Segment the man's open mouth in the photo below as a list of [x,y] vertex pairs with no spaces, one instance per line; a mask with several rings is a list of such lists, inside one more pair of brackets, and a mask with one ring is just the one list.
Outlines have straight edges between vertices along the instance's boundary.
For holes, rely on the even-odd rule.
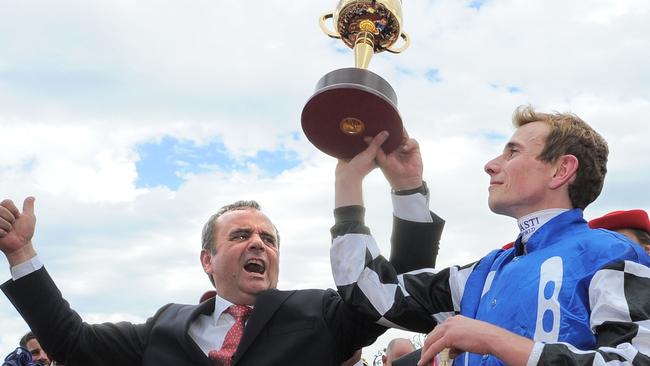
[[264,274],[265,270],[265,266],[264,262],[258,259],[249,259],[244,266],[244,269],[248,272],[256,273],[260,274]]

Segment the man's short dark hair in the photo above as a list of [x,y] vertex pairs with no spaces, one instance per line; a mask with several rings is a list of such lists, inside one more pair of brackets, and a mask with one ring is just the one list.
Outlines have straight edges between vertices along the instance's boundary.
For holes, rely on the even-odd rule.
[[229,211],[252,209],[261,210],[260,204],[253,200],[240,200],[228,205],[221,207],[216,213],[211,216],[205,224],[202,231],[202,249],[210,251],[210,253],[214,254],[216,250],[214,243],[216,232],[216,227],[215,223],[218,218]]
[[33,339],[36,339],[36,337],[31,330],[24,335],[21,338],[19,342],[19,345],[24,348],[27,348],[27,342],[28,342]]

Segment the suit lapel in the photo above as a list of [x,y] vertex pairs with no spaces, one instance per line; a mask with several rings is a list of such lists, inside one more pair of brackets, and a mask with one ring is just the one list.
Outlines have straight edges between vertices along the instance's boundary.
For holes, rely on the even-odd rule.
[[212,366],[213,364],[194,341],[189,334],[189,328],[193,321],[201,314],[208,315],[214,311],[215,303],[215,299],[213,298],[190,308],[189,307],[187,313],[183,313],[179,314],[180,319],[183,326],[177,328],[178,330],[176,336],[179,342],[183,347],[185,351],[190,357],[194,364],[208,366]]
[[262,292],[257,295],[254,309],[249,319],[246,324],[243,335],[236,352],[233,356],[233,360],[232,364],[235,365],[264,328],[268,322],[279,308],[295,291],[281,291],[273,289]]

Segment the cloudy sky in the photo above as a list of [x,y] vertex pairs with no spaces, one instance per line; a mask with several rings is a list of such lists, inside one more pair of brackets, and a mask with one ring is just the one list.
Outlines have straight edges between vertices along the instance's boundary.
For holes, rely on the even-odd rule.
[[[300,114],[320,77],[331,70],[353,66],[353,55],[343,44],[325,36],[318,27],[318,14],[335,9],[336,0],[240,1],[116,0],[0,1],[0,196],[22,202],[26,195],[36,195],[37,231],[33,241],[43,261],[74,308],[88,321],[144,320],[167,302],[194,303],[210,285],[198,262],[201,225],[219,207],[237,199],[257,199],[282,233],[280,289],[333,287],[328,258],[335,160],[314,149],[301,131]],[[602,196],[584,213],[589,219],[615,209],[650,208],[649,130],[650,100],[650,3],[645,0],[566,1],[562,0],[404,0],[404,29],[412,38],[411,47],[401,55],[377,54],[369,66],[395,88],[406,129],[421,143],[425,161],[425,177],[431,189],[431,208],[447,220],[438,265],[465,264],[517,236],[514,220],[489,213],[486,203],[488,178],[482,165],[501,150],[513,130],[509,119],[516,105],[531,104],[542,111],[572,111],[593,125],[610,143],[609,173]],[[369,225],[386,253],[391,217],[389,189],[379,172],[373,172],[365,184]],[[0,355],[10,352],[27,327],[5,297],[0,295]],[[396,333],[391,333],[365,352],[369,358]]]

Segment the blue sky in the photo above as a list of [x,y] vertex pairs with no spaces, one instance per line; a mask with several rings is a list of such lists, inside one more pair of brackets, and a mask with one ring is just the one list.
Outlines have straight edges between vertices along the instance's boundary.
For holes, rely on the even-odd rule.
[[471,0],[468,5],[470,8],[474,8],[475,9],[480,10],[482,6],[483,6],[490,1],[488,0]]
[[137,177],[136,187],[140,188],[160,186],[164,186],[172,190],[177,190],[188,174],[199,174],[214,171],[246,171],[251,164],[263,170],[270,178],[301,164],[295,151],[279,149],[274,151],[260,150],[253,157],[237,159],[232,156],[221,141],[215,141],[200,145],[188,140],[180,140],[170,136],[166,136],[159,141],[145,143],[137,147],[137,151],[140,158],[136,163]]

